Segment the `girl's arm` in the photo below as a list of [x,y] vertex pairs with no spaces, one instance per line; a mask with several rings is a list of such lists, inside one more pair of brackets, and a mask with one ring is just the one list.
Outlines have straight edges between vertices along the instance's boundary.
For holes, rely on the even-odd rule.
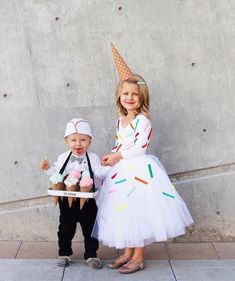
[[95,154],[91,154],[90,156],[89,154],[90,160],[91,158],[92,168],[93,172],[95,177],[99,179],[104,179],[106,176],[110,168],[109,166],[104,167],[104,166],[101,165],[99,157]]
[[136,119],[134,123],[133,125],[132,123],[133,131],[135,137],[134,141],[130,142],[130,144],[131,145],[127,146],[127,149],[123,151],[105,155],[102,158],[102,165],[107,165],[112,166],[114,165],[122,159],[129,159],[144,155],[149,143],[152,131],[151,123],[149,119],[143,115],[139,115]]
[[122,153],[111,153],[113,154],[108,154],[103,156],[102,159],[101,163],[103,163],[101,164],[105,166],[109,165],[107,166],[112,166],[116,164],[118,162],[123,158],[121,154]]
[[128,148],[120,153],[124,159],[129,159],[144,155],[150,141],[150,139],[152,131],[151,121],[146,117],[142,115],[139,115],[136,119],[135,124],[133,124],[135,136],[134,143],[133,141]]

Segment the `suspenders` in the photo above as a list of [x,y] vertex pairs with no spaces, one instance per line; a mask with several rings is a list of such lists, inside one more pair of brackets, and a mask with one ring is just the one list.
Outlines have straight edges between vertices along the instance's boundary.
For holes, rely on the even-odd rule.
[[63,165],[59,172],[61,175],[62,175],[66,167],[72,153],[73,152],[70,152]]
[[[86,151],[86,155],[89,171],[90,175],[93,180],[92,192],[96,191],[95,190],[94,174],[92,170],[90,160],[87,152]],[[63,165],[59,172],[62,175],[64,171],[71,156],[72,152],[70,152]]]
[[95,187],[94,174],[92,170],[90,161],[87,151],[86,154],[88,165],[90,175],[93,180],[93,182],[92,191],[95,192]]

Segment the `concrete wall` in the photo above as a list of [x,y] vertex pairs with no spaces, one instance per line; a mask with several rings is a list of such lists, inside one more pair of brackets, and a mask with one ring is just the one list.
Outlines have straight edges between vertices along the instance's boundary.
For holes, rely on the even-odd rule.
[[76,0],[0,0],[0,137],[0,239],[47,240],[57,240],[58,209],[54,207],[52,198],[45,195],[49,184],[48,179],[38,168],[40,159],[46,155],[52,162],[57,155],[66,149],[63,139],[64,128],[67,121],[75,117],[84,117],[93,124],[94,138],[92,149],[100,155],[108,151],[113,143],[115,112],[114,95],[117,79],[109,43],[115,44],[134,72],[141,74],[148,82],[151,95],[151,107],[154,132],[150,148],[150,152],[158,156],[166,168],[176,187],[187,203],[195,220],[195,226],[179,241],[235,241],[235,151],[234,147],[235,137],[235,78],[235,2],[231,0],[146,0],[119,0]]

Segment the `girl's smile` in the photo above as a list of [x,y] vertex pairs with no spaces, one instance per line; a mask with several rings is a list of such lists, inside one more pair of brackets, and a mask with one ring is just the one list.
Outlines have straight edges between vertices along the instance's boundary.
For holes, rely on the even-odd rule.
[[122,106],[126,109],[128,113],[130,113],[137,110],[138,109],[140,105],[139,96],[139,90],[137,85],[133,83],[127,83],[127,82],[123,84],[123,85],[120,97],[120,102]]

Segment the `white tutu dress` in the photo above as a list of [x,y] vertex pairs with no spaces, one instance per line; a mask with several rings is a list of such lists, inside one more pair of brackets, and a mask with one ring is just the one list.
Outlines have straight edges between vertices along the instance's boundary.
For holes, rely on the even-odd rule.
[[145,152],[149,142],[152,130],[150,120],[140,113],[129,125],[123,128],[119,117],[117,124],[117,136],[116,146],[111,150],[121,152],[124,159],[120,160],[117,164],[112,167],[102,185],[97,198],[98,212],[96,222],[92,236],[96,238],[105,245],[118,248],[135,247],[142,247],[151,243],[161,241],[184,234],[186,227],[194,223],[185,203],[179,195],[170,181],[164,168],[158,159],[152,155],[146,155]]

